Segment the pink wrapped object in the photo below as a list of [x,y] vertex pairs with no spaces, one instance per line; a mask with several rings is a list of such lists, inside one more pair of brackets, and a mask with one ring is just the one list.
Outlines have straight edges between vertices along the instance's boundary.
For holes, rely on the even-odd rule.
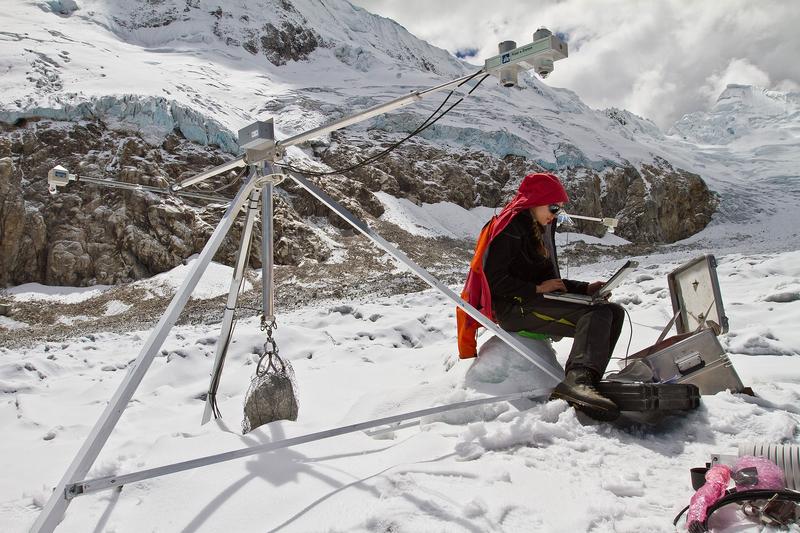
[[738,493],[745,490],[766,489],[782,489],[786,487],[784,473],[782,469],[772,461],[764,457],[748,456],[742,456],[736,463],[733,469],[733,477]]
[[731,471],[729,467],[724,465],[716,465],[709,469],[705,476],[705,484],[692,496],[687,517],[687,529],[692,529],[695,522],[701,524],[705,521],[707,514],[707,509],[724,496],[731,478]]

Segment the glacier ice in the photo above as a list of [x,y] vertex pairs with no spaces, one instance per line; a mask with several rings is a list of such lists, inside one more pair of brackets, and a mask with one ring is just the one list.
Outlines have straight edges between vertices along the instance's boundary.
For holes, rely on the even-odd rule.
[[186,139],[205,145],[215,145],[232,154],[239,153],[239,148],[235,135],[219,123],[194,110],[162,97],[127,95],[110,95],[93,98],[75,103],[66,103],[59,107],[35,107],[18,111],[0,111],[0,121],[7,123],[14,123],[23,118],[47,118],[67,121],[100,120],[106,123],[111,129],[136,131],[150,144],[161,144],[166,136],[174,131],[179,131]]

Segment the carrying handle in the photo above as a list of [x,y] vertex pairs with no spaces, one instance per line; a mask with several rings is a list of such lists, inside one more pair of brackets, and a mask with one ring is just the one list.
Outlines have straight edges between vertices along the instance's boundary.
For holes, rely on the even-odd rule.
[[693,352],[679,357],[675,357],[674,361],[681,375],[686,375],[691,373],[700,368],[705,367],[705,362],[699,352]]

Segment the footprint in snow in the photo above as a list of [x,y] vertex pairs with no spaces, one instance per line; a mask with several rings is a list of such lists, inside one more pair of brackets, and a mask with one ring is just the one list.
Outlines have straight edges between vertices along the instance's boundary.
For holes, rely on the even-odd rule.
[[763,300],[769,302],[782,303],[787,303],[800,300],[800,291],[784,291],[780,292],[776,292],[766,296]]

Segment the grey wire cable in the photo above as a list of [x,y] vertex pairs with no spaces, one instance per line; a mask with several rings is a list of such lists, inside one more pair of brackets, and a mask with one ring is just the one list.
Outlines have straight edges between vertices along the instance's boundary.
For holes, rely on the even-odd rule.
[[629,323],[630,333],[629,339],[626,350],[625,358],[624,359],[626,367],[630,348],[632,340],[633,330],[633,325],[631,317],[627,309],[623,307],[624,310],[628,318]]
[[[289,164],[282,163],[281,166],[295,172],[311,176],[322,176],[345,173],[356,169],[371,163],[387,155],[411,138],[417,135],[434,124],[448,113],[455,107],[463,101],[465,97],[462,97],[447,108],[438,117],[433,118],[445,104],[454,93],[454,88],[434,112],[429,115],[417,128],[401,140],[394,143],[380,152],[348,167],[324,172],[320,172],[297,168]],[[491,75],[486,74],[470,90],[467,95],[472,94],[483,81]],[[462,82],[459,87],[482,73],[482,71],[478,71],[469,78]]]
[[629,339],[626,349],[626,353],[624,357],[612,357],[609,359],[618,360],[624,360],[627,367],[627,362],[629,355],[630,347],[632,342],[633,330],[633,323],[630,315],[627,309],[623,307],[628,319],[630,332]]

